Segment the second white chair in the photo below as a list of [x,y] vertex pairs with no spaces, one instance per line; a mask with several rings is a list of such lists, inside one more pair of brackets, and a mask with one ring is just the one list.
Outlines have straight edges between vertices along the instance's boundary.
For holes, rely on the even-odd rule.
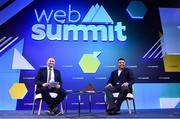
[[[129,93],[126,95],[126,99],[125,99],[127,103],[128,109],[129,114],[131,114],[130,104],[130,100],[134,101],[133,102],[134,109],[134,113],[136,113],[136,107],[133,93]],[[118,91],[117,93],[113,93],[114,98],[117,99],[119,95]]]

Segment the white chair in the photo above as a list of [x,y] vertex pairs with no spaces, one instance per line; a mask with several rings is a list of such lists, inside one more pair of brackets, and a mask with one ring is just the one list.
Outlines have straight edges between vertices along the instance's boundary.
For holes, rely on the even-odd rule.
[[[36,103],[37,100],[41,101],[40,102],[38,111],[38,115],[42,114],[41,113],[42,105],[43,102],[42,95],[41,93],[36,94],[37,85],[35,85],[34,93],[34,97],[32,110],[32,114],[34,114]],[[62,105],[62,101],[60,104],[60,113],[63,114],[64,114],[63,106]],[[56,98],[58,94],[56,93],[49,93],[52,98]]]
[[[133,101],[134,113],[136,113],[136,107],[134,97],[133,91],[132,93],[128,93],[126,96],[126,99],[125,99],[127,103],[128,109],[129,114],[131,114],[130,104],[130,100],[132,100]],[[113,97],[114,97],[116,101],[119,95],[119,92],[115,93],[113,93]]]

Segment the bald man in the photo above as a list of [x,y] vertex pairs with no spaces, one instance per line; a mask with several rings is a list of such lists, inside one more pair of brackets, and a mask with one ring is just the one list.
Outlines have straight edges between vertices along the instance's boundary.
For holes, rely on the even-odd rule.
[[[40,68],[37,74],[35,83],[37,84],[37,88],[36,93],[41,93],[44,101],[48,104],[49,108],[47,111],[48,114],[58,114],[59,111],[57,107],[60,102],[62,102],[66,94],[65,93],[64,89],[62,87],[62,83],[60,71],[59,71],[56,69],[54,69],[55,61],[55,59],[51,57],[47,59],[47,67],[43,68]],[[51,92],[54,92],[58,94],[56,98],[52,98],[49,93]],[[52,86],[53,83],[58,85],[56,85]]]

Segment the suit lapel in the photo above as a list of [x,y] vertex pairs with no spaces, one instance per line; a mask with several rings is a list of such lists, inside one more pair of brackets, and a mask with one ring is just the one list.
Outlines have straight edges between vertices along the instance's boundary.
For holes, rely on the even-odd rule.
[[57,82],[56,79],[56,70],[54,68],[54,81]]
[[117,78],[121,78],[121,77],[123,74],[125,69],[124,68],[121,72],[119,77]]
[[115,75],[116,78],[118,78],[118,70],[116,70]]

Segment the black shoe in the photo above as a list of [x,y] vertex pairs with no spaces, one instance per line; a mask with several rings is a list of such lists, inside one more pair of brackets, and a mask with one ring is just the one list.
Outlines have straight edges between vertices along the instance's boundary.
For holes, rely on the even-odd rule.
[[110,108],[107,109],[107,112],[109,112],[117,109],[117,106],[116,105],[112,105],[108,107]]
[[120,108],[117,108],[113,111],[120,112]]
[[116,115],[121,114],[117,111],[113,110],[111,111],[110,112],[109,110],[108,115]]
[[55,107],[52,111],[54,114],[55,115],[59,113],[59,111],[57,107]]
[[47,113],[45,114],[51,115],[52,111],[49,107],[48,110],[44,111]]
[[110,112],[114,110],[114,108],[110,108],[112,109],[107,109],[107,112]]

